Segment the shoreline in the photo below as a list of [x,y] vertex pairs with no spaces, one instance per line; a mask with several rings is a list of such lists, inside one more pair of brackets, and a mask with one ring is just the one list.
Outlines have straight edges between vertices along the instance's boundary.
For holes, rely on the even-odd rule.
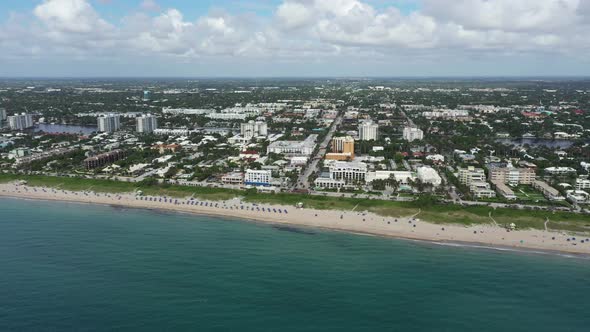
[[466,226],[450,224],[446,225],[423,222],[419,219],[419,215],[397,218],[385,217],[362,211],[348,211],[301,209],[289,206],[247,203],[237,199],[226,201],[204,201],[187,198],[182,199],[153,196],[147,196],[141,199],[132,194],[117,194],[67,191],[53,188],[31,187],[12,183],[0,185],[0,197],[106,205],[118,207],[221,217],[226,217],[275,225],[281,225],[350,233],[360,235],[403,239],[446,246],[470,247],[493,250],[507,250],[543,254],[567,254],[581,257],[590,256],[590,241],[560,232],[552,232],[536,230],[523,230],[507,232],[504,228],[490,225],[482,225]]

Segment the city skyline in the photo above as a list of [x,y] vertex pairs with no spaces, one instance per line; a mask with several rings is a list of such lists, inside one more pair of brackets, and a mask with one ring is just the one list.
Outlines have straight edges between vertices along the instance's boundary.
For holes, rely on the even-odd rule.
[[590,26],[590,4],[580,0],[475,0],[471,1],[429,0],[344,0],[322,1],[317,0],[201,1],[196,3],[174,0],[56,0],[19,1],[10,0],[0,3],[0,77],[387,77],[590,76],[590,63],[583,56],[590,46],[590,39],[584,34]]

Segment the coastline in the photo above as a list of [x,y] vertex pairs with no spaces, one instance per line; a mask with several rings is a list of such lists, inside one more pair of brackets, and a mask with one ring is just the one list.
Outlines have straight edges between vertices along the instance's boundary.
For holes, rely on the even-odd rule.
[[78,192],[42,187],[30,187],[13,183],[0,184],[0,197],[96,204],[128,208],[132,208],[234,218],[277,225],[312,228],[323,230],[344,232],[356,234],[404,239],[449,246],[474,247],[493,250],[507,250],[546,254],[572,254],[576,256],[590,256],[590,242],[580,239],[571,240],[574,236],[559,232],[532,230],[507,231],[503,228],[491,225],[477,225],[468,227],[454,224],[444,225],[429,223],[420,220],[419,215],[400,218],[385,217],[363,211],[348,211],[301,209],[289,206],[245,203],[238,199],[223,201],[207,201],[149,196],[141,199],[132,194],[116,194],[85,192]]

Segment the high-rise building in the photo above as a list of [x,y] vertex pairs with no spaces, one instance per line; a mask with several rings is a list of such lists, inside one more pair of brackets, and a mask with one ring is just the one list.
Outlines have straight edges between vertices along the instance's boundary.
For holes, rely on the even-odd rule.
[[362,122],[359,126],[359,137],[361,141],[364,141],[377,140],[378,136],[378,125],[376,124],[372,121],[364,121],[366,122]]
[[268,136],[268,128],[266,123],[261,121],[249,121],[249,122],[241,124],[241,135],[246,139],[250,139],[255,137],[264,136]]
[[101,132],[107,132],[109,133],[117,131],[120,127],[120,119],[119,115],[113,114],[107,114],[109,115],[104,115],[99,117],[97,121],[98,121],[98,131]]
[[333,138],[331,144],[332,152],[339,153],[351,153],[354,157],[354,146],[355,142],[352,136],[346,136],[344,137],[337,137]]
[[140,117],[136,118],[136,128],[137,132],[142,133],[150,133],[154,132],[157,128],[157,120],[156,116],[149,114],[148,115],[144,115]]
[[336,137],[332,139],[331,146],[332,153],[326,154],[326,159],[331,160],[348,161],[354,159],[354,139],[350,135],[345,137]]
[[31,115],[23,113],[20,115],[9,116],[8,119],[9,125],[12,130],[20,130],[33,127],[34,125],[32,118],[32,115]]
[[403,139],[407,141],[411,142],[415,140],[422,140],[424,136],[424,134],[422,130],[418,128],[412,127],[405,127],[403,131]]
[[143,90],[143,101],[149,101],[150,99],[150,91],[145,90],[144,92]]
[[6,121],[7,117],[6,109],[2,108],[0,108],[0,122]]

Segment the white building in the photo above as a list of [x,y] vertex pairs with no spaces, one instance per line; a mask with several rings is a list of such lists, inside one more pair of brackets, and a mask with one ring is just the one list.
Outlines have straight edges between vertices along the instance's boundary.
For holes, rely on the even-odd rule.
[[418,128],[412,127],[405,127],[403,130],[403,139],[410,142],[417,140],[422,140],[424,136],[424,134],[422,130]]
[[296,155],[303,156],[308,156],[312,154],[315,148],[316,144],[317,135],[314,134],[309,136],[306,140],[302,141],[276,141],[270,144],[267,148],[267,153],[283,154],[292,156]]
[[250,116],[256,116],[262,113],[262,109],[258,107],[255,107],[248,105],[245,107],[236,107],[228,108],[221,110],[221,113],[236,114],[243,114],[249,117]]
[[260,121],[249,121],[249,122],[241,124],[240,132],[242,137],[247,140],[257,137],[264,136],[264,137],[268,136],[268,132],[267,123]]
[[217,120],[245,120],[248,116],[247,114],[243,113],[210,113],[206,115],[207,118]]
[[11,130],[21,130],[33,127],[34,125],[32,118],[32,115],[31,115],[24,113],[20,114],[22,115],[18,115],[10,116],[8,118],[8,122]]
[[157,128],[157,118],[154,116],[150,114],[136,118],[136,126],[137,132],[142,133],[150,133],[154,132]]
[[576,178],[575,186],[576,190],[590,189],[590,181],[589,179],[579,178],[577,180]]
[[107,114],[109,115],[105,115],[98,117],[97,121],[98,123],[98,131],[101,132],[106,132],[110,133],[119,130],[120,126],[120,116],[116,114]]
[[158,135],[162,135],[181,136],[187,136],[190,134],[190,130],[186,129],[172,129],[160,128],[162,129],[158,129],[154,130],[154,134]]
[[419,180],[423,183],[427,183],[431,184],[435,187],[439,187],[442,183],[442,179],[438,173],[433,168],[426,166],[425,166],[423,167],[418,168],[417,172],[417,176]]
[[251,170],[247,170],[244,178],[244,182],[246,185],[259,186],[270,186],[272,179],[272,172],[269,170]]
[[469,185],[470,191],[475,198],[492,198],[496,197],[496,193],[493,189],[492,191],[490,184],[486,182],[482,182],[478,181],[477,182],[473,182]]
[[576,171],[574,168],[568,167],[549,167],[544,169],[545,173],[549,175],[565,175],[571,173],[576,173]]
[[343,180],[338,180],[330,178],[320,178],[322,177],[315,179],[314,183],[316,187],[328,189],[338,189],[344,187],[347,183]]
[[302,166],[306,165],[309,160],[309,157],[305,156],[295,156],[290,159],[290,165],[295,167],[298,166]]
[[162,110],[164,114],[179,115],[204,115],[212,113],[216,113],[214,109],[194,109],[178,108],[174,109],[170,108],[163,108]]
[[359,140],[364,141],[377,140],[378,136],[378,128],[379,126],[371,121],[364,121],[366,122],[362,122],[359,126]]
[[566,191],[566,198],[571,202],[577,204],[583,204],[587,203],[590,199],[590,198],[589,194],[585,191],[581,190],[570,190]]
[[350,162],[334,161],[329,167],[330,178],[336,180],[343,180],[347,183],[359,182],[363,182],[365,181],[368,169],[367,164],[360,162]]

